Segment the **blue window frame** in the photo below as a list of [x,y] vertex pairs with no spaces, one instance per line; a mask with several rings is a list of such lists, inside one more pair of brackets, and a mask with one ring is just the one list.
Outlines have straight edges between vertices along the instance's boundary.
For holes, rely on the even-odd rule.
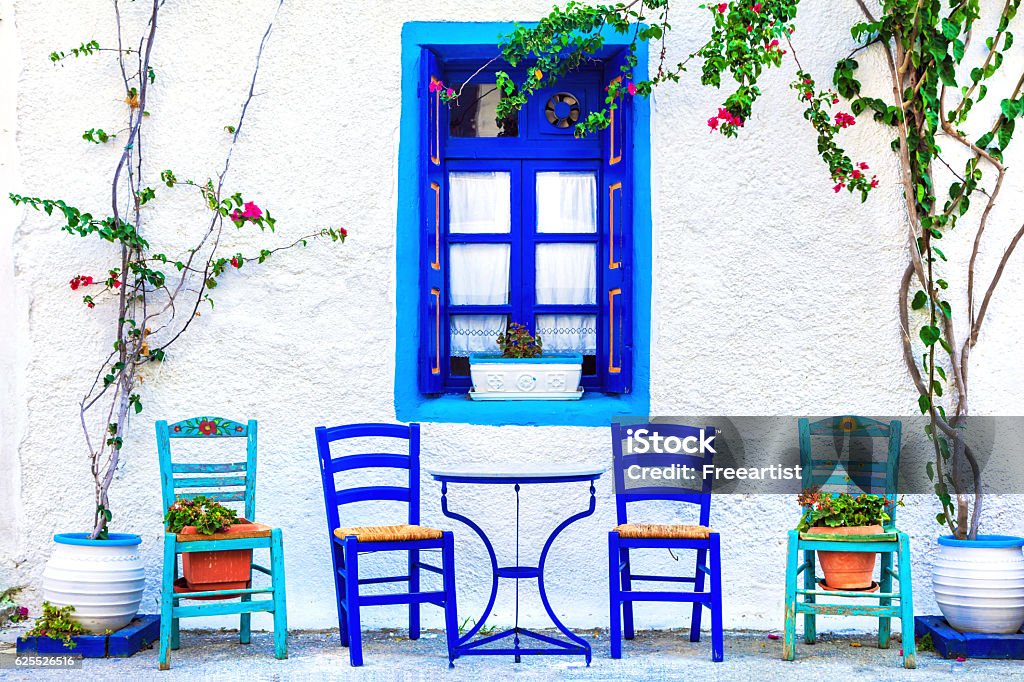
[[[513,29],[511,24],[415,23],[403,27],[403,98],[399,169],[398,274],[395,405],[398,418],[478,423],[605,424],[614,416],[644,414],[648,411],[650,316],[649,104],[644,100],[623,99],[608,130],[581,140],[574,138],[566,116],[584,116],[603,101],[603,86],[621,74],[625,46],[617,35],[608,35],[601,63],[564,79],[549,91],[537,92],[512,125],[502,124],[487,137],[475,136],[457,125],[450,131],[453,114],[428,87],[432,79],[459,83],[495,52],[496,37]],[[596,342],[584,367],[585,399],[576,403],[475,403],[464,398],[469,386],[468,368],[452,348],[452,317],[467,314],[504,315],[537,331],[538,315],[573,314],[593,325]],[[465,234],[450,229],[448,200],[450,173],[507,172],[510,186],[509,231]],[[554,233],[537,229],[536,174],[550,172],[585,173],[595,176],[597,193],[597,224],[594,232]],[[580,302],[537,303],[535,253],[553,243],[593,245],[596,295]],[[452,298],[449,248],[470,244],[508,245],[510,269],[508,299],[477,304]],[[646,53],[641,50],[633,77],[645,78]],[[473,82],[487,83],[486,72]]]

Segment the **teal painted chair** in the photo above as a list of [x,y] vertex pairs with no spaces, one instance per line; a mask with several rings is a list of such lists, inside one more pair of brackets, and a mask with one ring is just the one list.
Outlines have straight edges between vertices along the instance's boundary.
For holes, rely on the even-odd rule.
[[[804,642],[815,644],[817,615],[874,616],[879,620],[878,646],[884,649],[889,647],[891,618],[900,618],[901,624],[904,668],[914,668],[916,664],[909,537],[895,527],[896,499],[902,423],[896,420],[886,423],[866,418],[843,416],[811,422],[807,419],[799,420],[799,439],[803,488],[832,493],[872,493],[886,496],[891,502],[890,520],[884,526],[883,534],[869,536],[815,535],[789,531],[785,603],[784,660],[795,660],[796,617],[804,615]],[[878,592],[825,590],[820,587],[824,580],[816,575],[816,551],[831,551],[880,553],[881,563]],[[855,449],[864,454],[868,442],[886,444],[883,457],[841,455]],[[825,447],[831,448],[831,454],[821,454]],[[797,583],[802,575],[802,587]],[[894,578],[898,586],[894,592]]]
[[[287,627],[282,534],[280,528],[268,528],[237,538],[182,542],[175,533],[165,533],[161,610],[159,668],[166,671],[170,665],[170,649],[179,649],[179,622],[180,618],[240,614],[240,643],[250,643],[251,612],[270,612],[273,616],[275,654],[278,659],[287,658]],[[161,475],[162,499],[165,511],[177,498],[189,498],[202,495],[223,503],[244,503],[245,518],[254,522],[257,445],[257,420],[241,423],[214,417],[198,417],[170,424],[162,420],[155,424]],[[270,587],[253,587],[251,581],[247,588],[175,593],[175,583],[178,578],[178,556],[185,553],[222,550],[255,550],[268,549],[270,569],[253,563],[251,568],[270,577]],[[171,457],[171,440],[181,438],[208,439],[246,438],[246,461],[227,463],[175,463]],[[256,595],[268,594],[270,598],[252,599]],[[203,603],[181,604],[199,598]]]

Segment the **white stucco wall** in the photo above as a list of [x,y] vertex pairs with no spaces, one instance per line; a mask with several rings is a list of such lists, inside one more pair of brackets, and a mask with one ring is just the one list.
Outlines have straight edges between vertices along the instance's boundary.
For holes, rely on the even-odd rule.
[[[143,610],[157,610],[161,517],[153,420],[207,414],[260,419],[259,518],[284,528],[290,626],[297,628],[336,627],[324,516],[312,429],[319,424],[393,420],[396,172],[399,135],[400,29],[409,20],[530,20],[547,10],[549,0],[501,5],[483,0],[347,4],[287,0],[276,26],[227,187],[255,198],[280,219],[275,244],[326,224],[347,226],[351,238],[344,248],[321,243],[230,275],[215,293],[217,305],[148,379],[112,495],[117,530],[141,533],[149,580]],[[905,261],[906,229],[888,131],[862,118],[842,139],[880,175],[881,187],[866,205],[845,193],[834,195],[783,71],[764,78],[765,95],[738,142],[707,134],[706,118],[718,109],[720,94],[700,88],[697,70],[657,94],[653,109],[654,304],[651,414],[907,414],[916,404],[901,358],[895,294]],[[109,342],[110,310],[86,311],[66,283],[77,273],[100,272],[114,255],[111,246],[62,234],[55,220],[0,205],[0,362],[4,383],[0,413],[0,581],[38,586],[53,532],[86,529],[93,502],[76,403]],[[96,147],[80,140],[85,128],[118,129],[122,94],[108,54],[52,66],[46,55],[92,38],[112,44],[112,11],[105,3],[62,2],[59,22],[44,2],[0,3],[0,190],[59,197],[101,213],[117,146]],[[164,167],[201,180],[217,171],[244,92],[258,41],[276,1],[167,2],[161,15],[146,145],[153,177]],[[793,501],[777,497],[716,499],[712,524],[723,532],[726,626],[775,629],[783,623],[784,533],[797,521]],[[424,425],[424,466],[477,462],[611,461],[607,428]],[[607,621],[605,537],[614,520],[610,481],[600,482],[598,513],[568,530],[553,549],[548,586],[555,608],[571,626],[602,627]],[[1024,369],[1014,337],[1022,333],[1023,253],[1010,264],[973,360],[972,401],[976,413],[1022,414]],[[794,38],[803,64],[825,81],[852,44],[846,28],[860,18],[854,3],[806,3]],[[936,612],[928,584],[937,506],[930,497],[909,499],[900,525],[912,534],[917,612]],[[192,196],[160,190],[147,227],[150,240],[178,243],[204,219]],[[482,549],[467,530],[456,526],[461,616],[476,616],[489,582]],[[530,492],[534,514],[524,517],[526,544],[537,548],[553,523],[585,503],[582,489]],[[476,513],[508,548],[511,493],[458,489],[451,503]],[[1012,174],[990,226],[993,243],[1017,227],[1024,187]],[[985,531],[1024,534],[1017,498],[990,498]],[[705,16],[689,9],[675,18],[670,48],[681,56],[698,45]],[[683,625],[681,610],[669,606],[639,605],[638,627]],[[437,509],[438,486],[423,476],[423,522],[450,528]],[[863,55],[865,90],[886,94],[878,55]],[[366,625],[398,625],[405,609],[390,606],[365,612]],[[137,36],[146,2],[126,5],[129,36]],[[542,606],[527,588],[522,606],[525,622],[538,622]],[[269,238],[242,232],[228,237],[245,249],[260,248]],[[495,615],[506,623],[512,616],[511,589],[504,588]],[[659,552],[645,563],[673,570],[672,558]],[[1008,57],[1004,72],[1020,71],[1020,51]],[[954,237],[946,253],[963,256],[964,239]],[[981,264],[990,271],[998,252],[986,249]],[[425,608],[427,623],[440,626],[440,614]],[[962,284],[963,269],[949,271],[954,288]],[[1008,165],[1024,161],[1018,145]]]

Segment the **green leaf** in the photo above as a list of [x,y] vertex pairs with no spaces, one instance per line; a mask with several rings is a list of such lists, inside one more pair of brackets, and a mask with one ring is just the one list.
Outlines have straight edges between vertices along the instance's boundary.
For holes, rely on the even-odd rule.
[[911,304],[912,309],[917,310],[922,309],[925,305],[927,301],[927,296],[924,291],[920,290],[915,293],[914,298]]
[[921,328],[919,336],[926,346],[931,346],[940,339],[941,334],[939,328],[933,325],[926,325]]
[[934,481],[934,462],[930,461],[926,463],[926,472],[928,477],[930,481]]
[[918,399],[919,407],[922,414],[924,414],[928,412],[931,405],[931,401],[930,396],[926,395],[920,395]]

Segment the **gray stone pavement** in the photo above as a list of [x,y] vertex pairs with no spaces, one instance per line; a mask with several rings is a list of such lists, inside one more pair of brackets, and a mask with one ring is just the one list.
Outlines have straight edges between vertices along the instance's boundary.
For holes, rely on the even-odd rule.
[[[670,680],[714,680],[748,682],[799,680],[803,682],[901,680],[1024,680],[1024,661],[969,660],[962,662],[946,661],[931,652],[919,653],[917,670],[904,670],[900,664],[898,640],[887,650],[877,650],[870,635],[824,635],[815,646],[799,644],[797,662],[780,661],[782,643],[762,632],[731,632],[726,634],[724,663],[712,663],[706,634],[702,643],[691,643],[685,630],[639,631],[635,640],[624,643],[624,658],[610,660],[606,631],[580,631],[594,646],[595,658],[588,669],[580,657],[546,656],[526,657],[517,665],[508,657],[484,656],[459,658],[454,669],[448,669],[444,637],[440,632],[426,631],[418,642],[408,641],[402,631],[364,632],[364,668],[349,668],[347,650],[340,648],[336,632],[294,632],[290,634],[288,660],[275,660],[271,633],[254,632],[251,645],[239,645],[236,631],[182,630],[181,649],[172,653],[172,670],[162,673],[157,670],[157,652],[154,647],[127,659],[86,659],[80,671],[0,670],[0,679],[35,680],[54,678],[94,679],[108,682],[124,680],[213,680],[282,680],[453,681],[616,680],[643,681]],[[11,651],[15,632],[0,633],[0,654]]]

